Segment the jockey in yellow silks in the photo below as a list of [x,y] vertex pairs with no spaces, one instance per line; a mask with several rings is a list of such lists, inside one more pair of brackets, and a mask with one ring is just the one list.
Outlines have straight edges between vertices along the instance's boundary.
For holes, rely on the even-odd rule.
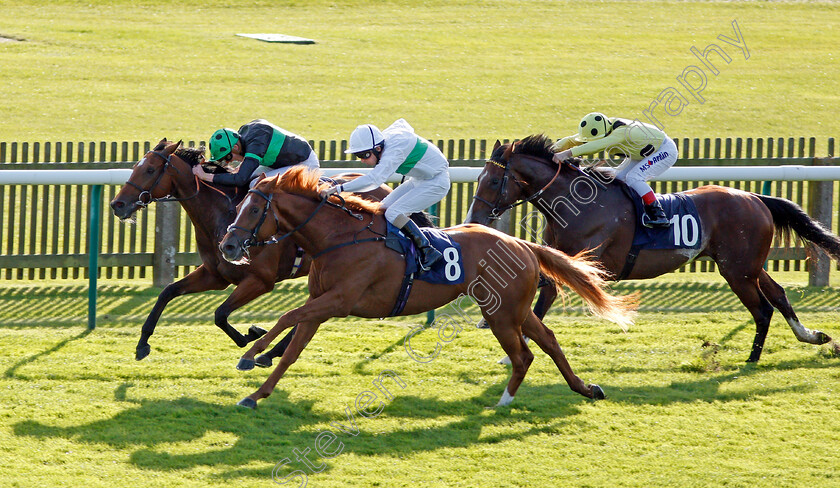
[[556,154],[553,159],[558,163],[578,156],[594,154],[604,151],[611,156],[617,156],[625,158],[616,169],[616,178],[624,182],[639,194],[643,202],[646,216],[643,220],[643,224],[648,227],[668,227],[670,223],[647,181],[663,173],[677,161],[678,151],[675,142],[661,130],[655,126],[635,120],[616,118],[610,119],[603,114],[595,112],[587,115],[581,120],[578,134],[566,137],[555,143],[552,149]]

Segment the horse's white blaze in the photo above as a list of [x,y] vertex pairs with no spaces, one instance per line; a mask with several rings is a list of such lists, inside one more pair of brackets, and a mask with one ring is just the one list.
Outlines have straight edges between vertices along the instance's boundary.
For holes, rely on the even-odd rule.
[[146,158],[144,157],[137,163],[137,167],[140,168],[142,168],[146,162]]
[[804,327],[797,319],[789,318],[791,319],[786,319],[794,334],[800,342],[815,344],[819,343],[819,332]]

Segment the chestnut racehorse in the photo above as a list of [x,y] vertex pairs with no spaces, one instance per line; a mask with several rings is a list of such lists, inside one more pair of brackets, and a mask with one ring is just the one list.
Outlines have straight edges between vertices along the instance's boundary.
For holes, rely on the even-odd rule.
[[[276,222],[273,239],[290,238],[314,258],[309,273],[309,298],[303,306],[285,313],[268,333],[256,341],[240,360],[238,369],[252,369],[256,354],[266,349],[280,332],[297,324],[296,332],[274,371],[259,389],[238,403],[254,409],[258,400],[269,396],[287,369],[297,358],[323,322],[333,317],[353,316],[371,318],[389,316],[398,298],[407,263],[402,256],[384,248],[381,239],[386,233],[386,223],[380,206],[347,194],[325,200],[319,198],[319,172],[294,167],[281,177],[266,178],[257,183],[240,205],[238,215],[219,246],[227,260],[234,261],[241,259],[259,222]],[[539,271],[578,293],[596,314],[621,324],[630,323],[635,297],[614,297],[604,291],[604,273],[583,256],[570,257],[561,252],[511,237],[483,226],[465,225],[443,230],[452,240],[460,245],[463,262],[463,284],[433,284],[417,280],[400,315],[412,315],[437,308],[461,296],[470,296],[475,300],[503,349],[512,359],[513,372],[499,405],[509,404],[534,357],[522,339],[523,330],[552,358],[572,390],[590,398],[603,398],[603,391],[595,385],[587,385],[574,374],[552,332],[530,311],[530,303],[536,294]],[[506,260],[507,274],[483,256],[494,250]],[[503,296],[493,290],[500,287],[500,276],[504,277]],[[272,231],[256,232],[260,239],[268,239]]]
[[[754,318],[757,329],[748,362],[759,361],[774,308],[780,311],[800,341],[813,344],[823,344],[832,340],[826,333],[805,328],[798,319],[782,287],[763,269],[775,233],[795,233],[804,240],[821,248],[835,259],[840,259],[840,240],[812,219],[795,204],[787,200],[713,185],[704,186],[685,192],[698,209],[703,237],[698,250],[641,250],[629,275],[622,276],[633,239],[637,220],[632,203],[608,169],[581,170],[577,165],[566,163],[558,165],[552,161],[551,140],[543,135],[532,135],[514,144],[497,143],[479,178],[474,201],[465,221],[486,225],[514,206],[529,201],[544,215],[547,224],[543,238],[550,246],[570,254],[589,250],[614,279],[649,279],[674,270],[698,257],[707,256],[716,262],[720,273]],[[553,287],[542,287],[536,308],[538,316],[543,316],[557,295]],[[594,189],[594,194],[585,194],[581,204],[572,194],[575,185]]]
[[[143,360],[150,352],[149,340],[164,309],[171,300],[178,296],[210,290],[223,290],[231,284],[237,285],[232,293],[215,311],[215,323],[241,348],[264,334],[266,330],[252,325],[246,335],[241,334],[227,321],[231,313],[274,288],[275,283],[286,279],[304,276],[308,273],[311,261],[307,254],[299,255],[297,247],[290,241],[252,249],[250,266],[237,266],[224,260],[217,246],[236,213],[236,206],[247,192],[230,186],[209,184],[199,180],[193,174],[191,168],[203,162],[204,148],[182,148],[179,142],[170,142],[164,139],[135,165],[129,179],[111,203],[114,215],[123,220],[130,219],[136,211],[156,201],[177,201],[183,206],[195,229],[198,251],[202,264],[182,279],[170,284],[163,289],[142,328],[140,339],[136,348],[136,360]],[[287,337],[261,359],[260,366],[271,366],[271,358],[281,356],[291,337]],[[362,196],[378,201],[385,197],[391,190],[385,185]],[[339,180],[358,177],[358,174],[340,175]]]

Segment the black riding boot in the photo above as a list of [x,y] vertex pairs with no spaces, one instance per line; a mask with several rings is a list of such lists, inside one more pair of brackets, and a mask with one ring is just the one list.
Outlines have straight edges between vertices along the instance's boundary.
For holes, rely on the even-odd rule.
[[667,218],[663,209],[657,200],[654,203],[644,206],[645,214],[642,222],[644,226],[651,228],[665,228],[670,226],[670,222]]
[[420,259],[420,265],[423,271],[428,271],[434,263],[442,258],[442,254],[430,245],[429,241],[421,231],[415,222],[410,220],[400,229],[404,234],[411,239],[418,251]]

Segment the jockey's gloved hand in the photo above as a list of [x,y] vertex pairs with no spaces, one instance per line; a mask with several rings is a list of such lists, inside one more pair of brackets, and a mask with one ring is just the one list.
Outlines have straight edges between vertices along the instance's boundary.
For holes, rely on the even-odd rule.
[[572,159],[572,155],[571,150],[565,150],[558,153],[555,153],[552,159],[556,163],[560,163],[564,161]]
[[340,185],[336,185],[338,186],[334,186],[326,188],[320,191],[319,194],[322,199],[326,199],[327,198],[331,195],[336,194],[340,192]]

